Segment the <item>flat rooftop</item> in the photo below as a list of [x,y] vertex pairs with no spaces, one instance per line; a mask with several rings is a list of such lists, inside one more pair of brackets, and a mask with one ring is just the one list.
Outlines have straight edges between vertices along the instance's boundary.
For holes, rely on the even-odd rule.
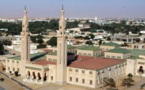
[[76,61],[73,62],[68,66],[71,67],[85,69],[93,70],[97,70],[105,68],[118,64],[125,62],[125,60],[119,59],[104,58],[97,58],[86,56],[78,56],[76,60]]

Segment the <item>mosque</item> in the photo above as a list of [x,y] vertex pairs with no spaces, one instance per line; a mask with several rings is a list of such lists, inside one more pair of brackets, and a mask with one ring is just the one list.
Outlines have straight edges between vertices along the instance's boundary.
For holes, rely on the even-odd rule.
[[[62,84],[71,84],[75,85],[88,87],[92,88],[96,88],[101,86],[104,77],[115,78],[122,77],[120,76],[126,75],[126,70],[127,64],[126,60],[123,59],[126,57],[130,57],[130,52],[127,51],[123,52],[117,52],[117,50],[105,52],[105,57],[92,57],[90,53],[94,55],[98,53],[99,55],[102,52],[98,51],[100,49],[93,49],[96,47],[87,47],[79,48],[78,51],[79,52],[77,55],[69,54],[68,51],[67,39],[67,35],[65,32],[66,23],[64,14],[64,10],[62,7],[59,23],[59,30],[57,34],[57,50],[49,53],[45,52],[33,54],[30,54],[30,34],[28,26],[29,26],[26,7],[24,10],[24,15],[22,23],[21,42],[21,56],[11,57],[6,59],[5,64],[7,74],[8,73],[15,73],[17,70],[25,82],[37,84],[53,83]],[[112,57],[111,54],[112,55],[117,58],[109,58]],[[105,48],[108,46],[104,46]],[[121,48],[119,51],[122,50]],[[109,48],[111,47],[110,45]]]

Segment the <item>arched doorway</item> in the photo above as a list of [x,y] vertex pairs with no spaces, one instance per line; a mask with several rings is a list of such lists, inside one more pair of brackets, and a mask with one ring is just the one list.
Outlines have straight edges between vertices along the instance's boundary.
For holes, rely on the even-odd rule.
[[44,78],[43,78],[45,82],[47,79],[47,75],[45,71],[44,76]]
[[38,80],[41,80],[41,76],[39,72],[38,75]]
[[33,79],[36,79],[36,76],[34,71],[33,74]]
[[30,76],[30,71],[27,71],[27,77],[29,80]]

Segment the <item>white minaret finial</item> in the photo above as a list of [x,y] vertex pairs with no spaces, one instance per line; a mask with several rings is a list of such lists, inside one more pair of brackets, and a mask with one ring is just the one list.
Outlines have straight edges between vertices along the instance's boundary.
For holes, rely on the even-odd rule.
[[23,28],[22,26],[22,31],[28,31],[28,19],[27,14],[26,5],[24,9],[24,14],[22,24]]
[[62,10],[64,10],[63,4],[62,6]]
[[62,4],[62,6],[61,15],[59,23],[59,28],[60,32],[64,32],[66,25],[66,23],[64,13],[64,8]]

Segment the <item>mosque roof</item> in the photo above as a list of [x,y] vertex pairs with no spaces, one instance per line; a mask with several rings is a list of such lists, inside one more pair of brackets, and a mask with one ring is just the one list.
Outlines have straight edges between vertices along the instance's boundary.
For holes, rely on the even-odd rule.
[[45,59],[43,60],[38,60],[33,62],[32,64],[45,65],[51,64],[55,65],[57,63],[53,61],[48,61]]
[[67,45],[67,48],[70,49],[75,49],[76,47],[77,46]]
[[108,43],[103,44],[100,46],[112,46],[119,47],[120,45],[116,43],[110,42]]
[[[46,52],[43,52],[39,53],[31,54],[30,57],[31,61],[43,59],[46,59],[46,55],[49,53]],[[11,57],[7,59],[14,60],[21,60],[21,56],[15,56],[17,57]]]
[[47,55],[51,55],[56,56],[57,54],[57,52],[51,52]]
[[73,62],[68,66],[71,67],[85,69],[94,70],[98,70],[112,66],[118,64],[120,64],[126,61],[126,60],[117,59],[105,58],[97,58],[86,56],[78,56],[76,61]]
[[127,53],[131,53],[131,51],[126,49],[120,48],[114,48],[116,49],[112,49],[108,51],[105,52],[117,53],[121,53],[126,54]]
[[131,50],[129,51],[131,51],[131,55],[134,56],[138,57],[140,55],[145,55],[145,50],[133,49]]
[[[56,52],[51,52],[47,54],[49,55],[57,56],[57,50]],[[69,52],[67,52],[67,56],[74,55],[73,53]]]
[[81,50],[86,50],[93,51],[102,50],[100,48],[96,46],[90,45],[87,46],[86,44],[85,46],[81,46],[76,49]]

